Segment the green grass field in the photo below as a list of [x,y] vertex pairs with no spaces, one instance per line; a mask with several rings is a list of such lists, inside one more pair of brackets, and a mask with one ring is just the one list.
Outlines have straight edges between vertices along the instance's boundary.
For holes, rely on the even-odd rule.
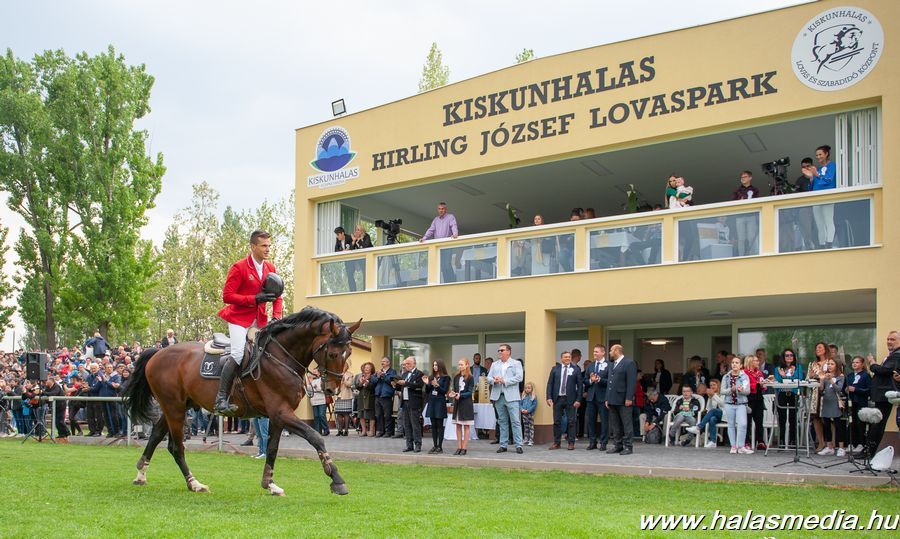
[[[639,521],[641,513],[696,513],[731,512],[824,514],[836,509],[859,514],[866,523],[873,508],[886,512],[900,513],[900,494],[895,490],[856,490],[821,487],[689,481],[477,468],[449,468],[336,461],[349,487],[350,496],[333,496],[318,461],[284,458],[277,461],[275,480],[288,494],[280,499],[269,495],[259,485],[263,462],[231,454],[187,453],[193,474],[212,489],[210,494],[190,493],[163,443],[150,466],[147,487],[132,486],[139,449],[27,443],[8,438],[0,441],[0,486],[6,496],[0,537],[296,537],[617,537],[724,536],[727,532],[640,532]],[[741,537],[839,536],[844,537],[897,536],[895,532],[814,532],[745,532]]]

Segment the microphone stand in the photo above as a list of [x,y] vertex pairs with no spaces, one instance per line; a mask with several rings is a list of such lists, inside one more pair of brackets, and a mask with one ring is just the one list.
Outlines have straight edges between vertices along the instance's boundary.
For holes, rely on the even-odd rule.
[[[849,473],[870,473],[876,477],[877,473],[871,466],[870,457],[870,453],[867,447],[863,444],[863,465],[858,464],[853,456],[852,445],[851,445],[850,457],[849,462],[853,465],[855,469],[850,470]],[[871,426],[866,422],[866,434]],[[851,429],[850,442],[852,444],[852,431]],[[852,420],[852,413],[851,418]]]
[[[804,460],[799,457],[800,434],[800,416],[801,403],[803,396],[801,392],[800,377],[798,374],[796,380],[797,400],[795,408],[794,420],[795,434],[795,443],[794,454],[791,460],[774,465],[773,467],[778,467],[790,464],[803,464],[817,468],[821,468],[821,466],[810,460]],[[797,374],[797,368],[796,366],[793,374]],[[808,441],[808,431],[806,438]]]

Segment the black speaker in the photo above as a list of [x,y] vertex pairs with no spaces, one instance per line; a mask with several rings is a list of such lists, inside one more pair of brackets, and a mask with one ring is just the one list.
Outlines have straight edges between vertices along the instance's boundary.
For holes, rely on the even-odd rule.
[[48,354],[45,353],[30,352],[25,353],[26,375],[27,380],[38,380],[43,381],[47,380],[48,374],[47,370],[49,358]]

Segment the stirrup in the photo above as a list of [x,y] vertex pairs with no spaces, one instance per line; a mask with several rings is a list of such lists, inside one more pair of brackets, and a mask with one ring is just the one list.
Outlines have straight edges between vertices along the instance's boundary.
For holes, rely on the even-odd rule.
[[213,413],[217,415],[221,415],[227,417],[234,417],[238,409],[237,405],[232,404],[227,399],[221,402],[217,402],[214,408]]

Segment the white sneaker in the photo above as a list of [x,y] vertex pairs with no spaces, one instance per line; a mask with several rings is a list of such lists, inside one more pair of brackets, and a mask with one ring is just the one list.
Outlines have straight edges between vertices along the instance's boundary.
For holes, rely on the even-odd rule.
[[251,458],[257,459],[261,459],[266,457],[266,454],[264,453],[260,453],[256,455]]
[[730,450],[730,454],[736,454],[738,453],[738,449],[736,447],[732,447]]
[[835,453],[837,457],[842,457],[846,456],[846,450],[843,448],[838,448]]
[[860,443],[852,448],[852,451],[855,453],[861,452],[863,449],[863,447]]
[[823,456],[833,455],[835,452],[833,448],[826,447],[821,450],[821,451],[817,452],[818,455]]
[[689,426],[691,427],[687,427],[686,430],[688,432],[696,435],[700,434],[698,427],[694,426]]
[[715,442],[709,441],[703,446],[708,449],[713,449],[717,447],[717,445]]
[[750,455],[748,454],[752,454],[755,452],[753,450],[745,447],[743,447],[738,449],[738,453],[741,454]]

